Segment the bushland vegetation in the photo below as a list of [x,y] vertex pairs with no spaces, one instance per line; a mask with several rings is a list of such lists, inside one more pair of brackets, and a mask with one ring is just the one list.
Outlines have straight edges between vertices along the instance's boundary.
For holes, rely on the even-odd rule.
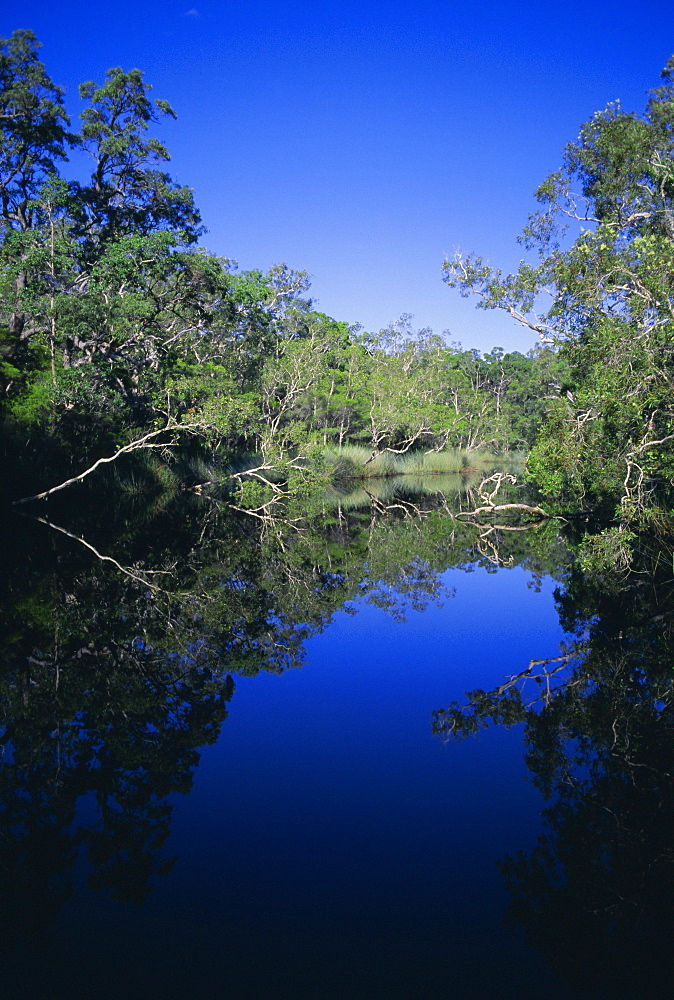
[[[240,271],[233,260],[216,256],[199,244],[205,230],[190,189],[177,184],[166,170],[170,153],[155,132],[173,108],[153,97],[141,71],[111,68],[102,81],[82,83],[80,123],[74,130],[61,90],[38,59],[39,42],[29,30],[0,41],[0,445],[5,466],[3,494],[9,500],[97,473],[106,462],[119,462],[140,489],[144,479],[230,490],[238,506],[255,508],[311,479],[354,478],[471,470],[527,459],[527,475],[549,513],[584,518],[604,534],[595,547],[601,559],[621,549],[632,532],[668,523],[674,484],[673,332],[674,59],[640,115],[613,104],[592,118],[565,151],[562,166],[536,192],[542,209],[531,216],[520,240],[533,258],[507,277],[474,255],[460,256],[444,264],[444,280],[465,295],[477,295],[481,308],[502,308],[539,336],[538,346],[525,355],[496,348],[484,355],[414,325],[408,314],[381,331],[369,332],[316,310],[307,274],[281,262],[268,270]],[[86,179],[67,178],[68,153],[88,153],[92,169]]]
[[[563,365],[555,350],[542,346],[526,355],[495,349],[484,356],[412,325],[410,315],[373,334],[330,317],[313,308],[307,275],[281,263],[266,271],[239,271],[234,261],[214,256],[198,244],[204,230],[190,189],[176,185],[165,169],[170,154],[153,132],[173,112],[165,101],[154,100],[140,70],[110,69],[101,83],[84,82],[79,131],[73,131],[62,93],[38,59],[39,44],[30,31],[18,31],[0,45],[0,207],[2,280],[0,326],[1,429],[8,498],[27,488],[54,485],[56,470],[78,477],[100,459],[148,451],[190,482],[189,462],[209,468],[201,482],[227,479],[232,487],[293,483],[318,471],[364,476],[473,469],[510,450],[526,451],[534,444],[551,395],[561,383]],[[73,149],[89,153],[92,169],[86,181],[66,178],[67,157]]]

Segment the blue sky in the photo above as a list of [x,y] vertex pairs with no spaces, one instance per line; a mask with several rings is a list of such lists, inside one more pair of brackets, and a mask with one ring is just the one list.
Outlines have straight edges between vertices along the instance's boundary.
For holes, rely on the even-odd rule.
[[76,85],[87,79],[101,80],[110,65],[143,69],[156,97],[167,99],[179,115],[158,132],[172,154],[170,169],[176,179],[192,187],[208,230],[203,241],[209,250],[238,260],[242,268],[263,268],[282,260],[313,275],[312,292],[321,311],[372,330],[383,327],[403,313],[470,348],[529,349],[534,339],[505,316],[479,311],[441,283],[441,263],[456,248],[476,250],[497,266],[513,270],[522,253],[515,239],[535,205],[532,192],[559,163],[565,143],[577,136],[580,124],[613,99],[639,112],[674,46],[674,5],[663,0],[615,3],[569,0],[454,2],[303,2],[299,0],[247,3],[178,0],[90,3],[41,1],[0,14],[0,33],[4,38],[17,28],[32,28],[43,45],[41,57],[54,81],[66,88],[69,111],[75,118],[80,105]]

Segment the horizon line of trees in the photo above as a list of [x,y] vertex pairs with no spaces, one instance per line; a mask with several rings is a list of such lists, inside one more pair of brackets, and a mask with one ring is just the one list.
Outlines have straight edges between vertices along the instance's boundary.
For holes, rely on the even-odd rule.
[[[62,92],[38,59],[39,41],[25,29],[0,42],[0,441],[7,464],[39,476],[51,466],[73,471],[157,430],[151,447],[165,448],[187,438],[222,466],[252,459],[282,476],[323,447],[357,443],[376,454],[452,448],[530,451],[528,472],[553,512],[590,515],[621,529],[652,524],[671,510],[674,479],[673,332],[674,61],[670,60],[641,117],[613,105],[593,117],[565,152],[562,170],[550,176],[536,193],[543,210],[532,216],[520,240],[538,259],[506,277],[476,256],[459,257],[444,264],[444,280],[465,295],[476,294],[482,308],[502,308],[541,337],[541,345],[525,355],[496,348],[483,356],[412,325],[409,315],[374,335],[314,310],[306,274],[279,263],[267,271],[238,271],[234,261],[210,254],[198,245],[204,229],[190,189],[176,184],[164,169],[169,151],[149,130],[174,113],[167,101],[153,100],[140,70],[109,69],[102,84],[82,83],[81,129],[72,131]],[[60,170],[73,148],[88,153],[93,167],[86,183],[65,179]],[[542,315],[536,310],[544,293],[553,304]]]
[[[157,427],[184,425],[222,458],[253,454],[276,466],[316,445],[362,443],[375,454],[384,451],[531,447],[545,410],[545,392],[558,378],[559,364],[553,351],[541,347],[525,356],[496,349],[483,357],[424,330],[414,331],[409,315],[374,335],[314,310],[307,275],[282,263],[266,271],[237,271],[235,262],[206,252],[197,243],[204,230],[190,189],[176,185],[162,167],[170,156],[164,145],[149,134],[150,127],[175,114],[166,101],[154,100],[140,70],[109,69],[103,84],[83,83],[80,132],[72,132],[62,93],[38,59],[39,42],[30,31],[18,31],[0,45],[0,203],[2,283],[0,374],[2,381],[2,430],[6,455],[25,455],[34,469],[50,458],[72,468]],[[65,179],[60,172],[72,148],[89,153],[93,167],[88,183]]]

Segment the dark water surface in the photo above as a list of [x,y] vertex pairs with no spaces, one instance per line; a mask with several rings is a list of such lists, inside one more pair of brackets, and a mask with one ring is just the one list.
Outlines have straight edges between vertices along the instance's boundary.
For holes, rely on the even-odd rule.
[[[542,762],[540,747],[555,740],[536,734],[541,705],[521,719],[500,715],[513,726],[491,725],[464,740],[444,742],[435,712],[478,688],[489,692],[535,659],[556,658],[565,637],[553,593],[568,578],[568,558],[555,533],[490,537],[491,547],[442,510],[417,519],[370,512],[321,514],[303,533],[276,525],[254,531],[219,521],[206,539],[194,512],[156,543],[151,566],[170,565],[180,584],[167,596],[143,586],[135,533],[120,528],[109,538],[90,524],[87,540],[127,569],[126,575],[47,525],[23,522],[12,536],[14,570],[22,560],[25,578],[9,572],[3,688],[3,826],[0,865],[4,907],[1,996],[11,998],[73,997],[374,998],[576,998],[631,995],[588,966],[592,948],[567,963],[580,910],[590,914],[583,936],[597,935],[598,963],[626,942],[615,897],[575,901],[574,866],[548,842],[543,869],[535,866],[546,800],[580,816],[587,797],[567,803],[554,781],[595,788],[588,759],[577,759],[578,777]],[[503,858],[533,858],[531,871],[504,878]],[[589,851],[612,869],[610,830]],[[650,788],[662,813],[662,788],[647,787],[639,804],[646,818]],[[637,946],[651,918],[646,912],[629,932]],[[667,995],[659,966],[647,995]],[[661,866],[672,859],[663,829],[658,830]],[[543,948],[531,928],[531,913],[544,933]],[[579,739],[566,719],[561,725],[574,747]],[[670,868],[662,867],[658,885],[672,879]]]

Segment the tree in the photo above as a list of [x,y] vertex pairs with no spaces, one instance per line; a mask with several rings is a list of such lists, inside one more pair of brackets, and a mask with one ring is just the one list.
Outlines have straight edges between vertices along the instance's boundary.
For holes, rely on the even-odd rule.
[[[529,461],[530,473],[558,511],[591,513],[624,525],[651,521],[663,505],[670,508],[674,497],[674,409],[672,402],[674,363],[671,347],[674,330],[674,169],[674,57],[663,70],[664,85],[653,91],[644,115],[629,114],[613,103],[584,124],[578,140],[566,146],[562,169],[548,177],[536,194],[543,208],[531,217],[520,242],[539,253],[537,264],[523,262],[515,274],[504,277],[475,255],[444,262],[444,280],[464,295],[477,294],[482,308],[502,308],[559,350],[570,367],[570,378],[560,386],[542,433]],[[550,295],[552,305],[540,314],[537,310],[542,292]]]
[[34,215],[34,201],[46,179],[57,171],[57,163],[66,159],[68,147],[75,144],[77,138],[68,131],[69,119],[64,107],[63,90],[52,82],[37,55],[40,44],[30,30],[15,31],[9,39],[0,39],[0,215],[3,225],[3,239],[10,227],[25,231],[32,226]]
[[[195,334],[207,332],[215,307],[231,315],[226,267],[214,257],[191,249],[202,229],[191,191],[177,185],[157,167],[169,158],[165,146],[147,133],[150,125],[175,114],[165,100],[152,101],[140,70],[110,69],[102,86],[89,82],[79,89],[86,102],[80,136],[70,134],[61,90],[51,83],[36,55],[38,44],[31,32],[18,32],[0,50],[0,263],[2,267],[2,307],[7,326],[0,359],[4,385],[5,434],[23,451],[29,437],[38,456],[63,443],[66,460],[109,445],[130,428],[148,429],[158,417],[157,397],[166,408],[164,390],[167,377],[174,375],[177,359],[192,355]],[[95,165],[89,183],[68,182],[57,175],[57,164],[74,143],[91,154]]]
[[5,306],[6,332],[0,339],[0,378],[6,385],[22,375],[17,363],[26,362],[26,346],[23,342],[25,319],[20,300],[28,278],[22,259],[27,250],[25,234],[35,225],[36,205],[42,186],[57,172],[57,162],[67,159],[67,150],[78,141],[69,130],[69,119],[64,107],[63,91],[51,81],[38,57],[39,42],[30,30],[15,31],[9,39],[0,39],[0,251],[3,265],[9,257],[17,265],[7,270],[3,267],[2,286],[3,297],[9,296]]
[[105,83],[101,87],[90,81],[80,85],[80,96],[90,103],[82,114],[81,146],[92,156],[94,167],[89,184],[79,188],[78,192],[85,215],[83,230],[94,252],[108,241],[129,234],[140,236],[162,231],[179,232],[187,244],[193,244],[203,231],[191,190],[175,184],[167,173],[157,169],[157,165],[169,160],[168,150],[158,139],[144,135],[150,123],[158,123],[167,116],[177,117],[168,102],[149,98],[150,85],[144,82],[142,72],[136,68],[126,73],[118,66],[107,71]]

